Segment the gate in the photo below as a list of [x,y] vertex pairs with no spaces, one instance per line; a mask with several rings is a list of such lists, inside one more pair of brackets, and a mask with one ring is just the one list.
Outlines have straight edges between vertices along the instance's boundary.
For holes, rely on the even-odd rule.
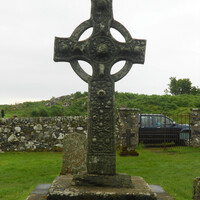
[[183,146],[190,145],[191,135],[190,114],[178,115],[155,114],[154,114],[140,114],[139,119],[139,143],[143,143],[146,146]]

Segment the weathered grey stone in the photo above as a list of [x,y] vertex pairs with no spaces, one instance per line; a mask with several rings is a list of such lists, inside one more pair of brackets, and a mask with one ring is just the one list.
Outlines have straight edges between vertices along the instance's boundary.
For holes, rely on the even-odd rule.
[[165,192],[161,186],[157,185],[150,185],[151,189],[156,193],[164,193]]
[[50,138],[50,134],[47,130],[47,132],[44,132],[43,137],[46,139]]
[[138,154],[135,150],[138,145],[138,121],[139,110],[138,109],[128,108],[119,108],[118,111],[119,115],[118,120],[119,126],[119,130],[116,130],[117,138],[117,147],[121,150],[120,153],[121,156],[127,156],[129,155],[133,156],[137,156]]
[[2,124],[6,123],[6,119],[5,118],[1,118],[0,121],[1,125]]
[[86,136],[82,134],[77,133],[73,133],[65,136],[63,154],[63,161],[61,173],[62,175],[67,174],[76,174],[81,172],[86,171],[86,144],[87,144],[86,140]]
[[87,135],[87,131],[83,131],[84,134]]
[[69,127],[68,130],[69,133],[73,133],[74,131],[75,130],[71,127]]
[[49,193],[47,197],[47,200],[53,200],[57,199],[68,200],[103,200],[101,199],[108,200],[141,200],[157,200],[156,195],[151,189],[147,183],[140,177],[133,177],[131,178],[132,184],[136,187],[132,188],[122,188],[102,187],[90,186],[92,187],[78,186],[73,186],[72,181],[73,177],[69,175],[67,176],[60,176],[55,179],[51,186],[49,190]]
[[52,138],[57,139],[57,137],[54,132],[52,135]]
[[65,135],[61,133],[60,132],[58,139],[60,140],[64,139],[64,137]]
[[43,133],[39,132],[38,137],[38,138],[42,140],[43,136]]
[[21,131],[21,128],[19,127],[15,127],[15,131],[18,133],[22,132]]
[[[133,39],[127,30],[118,22],[113,19],[112,6],[112,0],[91,0],[91,18],[79,25],[70,38],[55,38],[54,60],[58,62],[63,61],[70,62],[73,69],[81,79],[88,83],[89,92],[88,99],[88,139],[87,162],[87,170],[89,174],[114,175],[116,172],[116,156],[115,149],[114,126],[114,83],[124,77],[129,71],[134,63],[143,64],[144,62],[146,41]],[[92,66],[93,72],[92,76],[89,75],[79,66],[78,59],[88,61]],[[124,36],[126,43],[118,43],[112,36],[110,32],[111,27],[119,31]],[[112,66],[118,61],[125,60],[127,61],[124,67],[117,73],[112,75],[110,74]],[[84,31],[93,26],[93,34],[86,40],[79,42],[80,37]]]
[[42,125],[40,124],[36,124],[38,125],[34,126],[34,130],[37,131],[42,131]]
[[36,149],[36,145],[35,147],[34,142],[29,141],[26,145],[25,143],[26,150],[27,149],[35,150]]
[[46,194],[48,191],[51,185],[52,184],[40,184],[33,190],[32,194]]
[[26,137],[25,136],[21,136],[20,141],[22,142],[26,141]]
[[0,153],[5,153],[5,152],[0,149]]
[[[21,151],[24,151],[27,150],[23,147],[19,147],[20,152]],[[15,150],[18,151],[18,150],[19,149]]]
[[118,174],[110,176],[111,175],[101,175],[101,176],[93,174],[82,173],[82,174],[75,175],[73,178],[73,185],[80,186],[98,187],[104,187],[121,188],[133,188],[133,186],[130,175],[124,174]]
[[55,147],[62,148],[63,148],[63,144],[56,144]]
[[8,137],[7,134],[4,134],[3,137],[4,140],[7,140]]
[[[114,83],[122,78],[127,74],[134,63],[143,64],[144,60],[146,41],[133,39],[125,28],[119,23],[113,19],[112,8],[112,0],[91,0],[91,18],[83,23],[75,30],[70,38],[55,38],[54,61],[65,61],[70,62],[74,70],[79,76],[83,80],[88,83],[89,88],[88,103],[88,125],[87,170],[87,175],[80,174],[74,177],[74,181],[72,184],[70,177],[58,177],[53,183],[49,191],[48,200],[63,199],[61,200],[80,199],[94,200],[106,199],[129,199],[152,200],[157,199],[148,186],[148,193],[142,193],[141,189],[139,194],[132,190],[131,186],[134,184],[129,176],[116,175],[116,157],[114,131]],[[92,77],[89,75],[79,66],[78,59],[87,61],[92,65],[93,71]],[[119,31],[124,37],[126,41],[125,44],[117,42],[111,35],[110,30],[111,27]],[[111,75],[110,73],[113,65],[119,60],[126,60],[125,66],[118,73]],[[79,42],[80,37],[84,31],[93,26],[93,34],[86,40]],[[91,182],[92,188],[84,186]],[[146,188],[144,183],[141,182],[143,189]],[[123,183],[125,186],[123,192],[120,187],[123,187]],[[96,185],[105,187],[101,187],[97,190]],[[119,190],[114,189],[115,185]],[[75,183],[75,188],[71,185]],[[81,187],[78,186],[81,181]],[[75,163],[71,161],[70,163]]]
[[13,134],[8,138],[8,142],[15,142],[19,141],[17,137],[15,137],[17,136]]
[[157,185],[149,185],[153,191],[154,192],[157,194],[157,199],[160,200],[176,200],[171,196],[165,191],[164,190],[161,186]]
[[198,136],[191,136],[191,143],[193,147],[200,147],[200,137]]
[[52,184],[40,184],[36,186],[36,187],[31,194],[30,194],[26,200],[43,200],[47,199],[47,194],[49,189],[51,185]]
[[10,133],[10,129],[8,128],[4,128],[4,133]]
[[[18,118],[17,120],[12,118],[4,120],[6,122],[2,124],[0,119],[0,127],[1,131],[0,135],[1,137],[0,144],[2,151],[14,151],[16,148],[18,151],[22,151],[22,147],[26,149],[28,143],[28,151],[50,151],[54,148],[57,143],[62,144],[64,139],[64,135],[69,134],[69,127],[72,131],[70,132],[73,133],[78,127],[82,127],[84,130],[79,132],[83,134],[87,131],[87,122],[86,117],[57,117],[47,118]],[[14,134],[18,140],[18,145],[14,148],[10,148],[10,142],[8,142],[8,138],[13,134]],[[33,142],[36,148],[30,148],[28,142]],[[56,148],[55,151],[61,151],[63,148]],[[9,140],[12,139],[13,135]],[[41,126],[38,126],[39,123]],[[39,127],[39,129],[36,128]],[[59,137],[59,142],[58,140]]]
[[[26,200],[43,200],[47,198],[49,187],[50,189],[51,184],[39,184],[29,196]],[[155,192],[157,196],[158,199],[161,200],[173,200],[175,199],[171,197],[168,193],[163,190],[161,186],[155,185],[150,185],[151,189],[152,187],[153,192]],[[159,188],[159,190],[156,189]]]
[[193,200],[200,200],[200,177],[196,177],[193,182]]
[[83,127],[77,127],[78,132],[79,131],[83,131],[84,130]]

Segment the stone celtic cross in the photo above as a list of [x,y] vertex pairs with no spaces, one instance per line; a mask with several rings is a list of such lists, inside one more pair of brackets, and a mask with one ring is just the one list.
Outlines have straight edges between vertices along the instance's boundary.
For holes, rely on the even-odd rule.
[[[114,83],[124,77],[135,63],[142,64],[144,63],[146,40],[141,40],[133,39],[127,30],[118,22],[114,20],[112,10],[112,0],[91,0],[91,18],[78,26],[69,38],[55,38],[54,61],[59,62],[63,61],[70,62],[73,69],[81,79],[88,83],[89,88],[88,97],[89,101],[88,110],[88,138],[87,161],[87,170],[88,174],[111,175],[116,174],[116,160],[115,149],[114,126]],[[88,75],[81,67],[78,62],[79,59],[88,62],[92,67],[93,71],[92,76]],[[124,43],[116,41],[111,35],[110,28],[113,28],[120,32],[125,39]],[[111,69],[114,64],[124,59],[126,62],[123,68],[118,72],[111,75]],[[78,41],[84,31],[92,27],[93,29],[92,35],[87,39],[83,41]]]
[[134,134],[132,134],[130,129],[126,129],[126,133],[122,135],[123,139],[124,137],[126,141],[126,146],[127,148],[131,148],[131,138],[135,137],[134,136]]

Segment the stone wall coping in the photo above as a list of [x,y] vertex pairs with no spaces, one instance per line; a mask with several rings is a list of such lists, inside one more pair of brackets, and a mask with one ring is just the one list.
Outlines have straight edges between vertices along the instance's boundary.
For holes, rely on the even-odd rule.
[[192,108],[191,111],[200,111],[200,108]]
[[59,119],[66,118],[64,119],[70,118],[68,119],[77,118],[87,118],[87,116],[56,116],[52,117],[22,117],[8,118],[0,118],[0,121],[13,120],[18,120],[23,119],[27,120],[28,118],[28,120],[33,119]]
[[135,111],[139,112],[140,110],[141,109],[133,108],[118,108],[118,111]]

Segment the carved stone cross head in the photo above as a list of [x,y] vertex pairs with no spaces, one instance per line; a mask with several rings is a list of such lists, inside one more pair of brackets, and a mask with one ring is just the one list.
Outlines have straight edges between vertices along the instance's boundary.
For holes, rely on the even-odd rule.
[[[113,19],[112,6],[112,0],[91,0],[91,18],[78,26],[72,34],[70,38],[55,38],[55,49],[54,60],[58,62],[63,61],[70,62],[73,69],[81,79],[88,83],[91,79],[104,79],[111,78],[115,82],[123,78],[129,71],[134,63],[143,64],[145,54],[146,40],[141,40],[133,39],[129,33],[123,25]],[[78,62],[78,60],[82,60],[88,62],[92,66],[93,72],[92,77],[85,72],[81,67]],[[110,28],[113,28],[120,32],[125,39],[126,43],[119,42],[112,37],[110,30]],[[123,68],[118,72],[112,75],[111,74],[111,69],[113,65],[117,62],[125,59],[126,62]],[[79,39],[84,32],[93,26],[93,31],[91,36],[87,40],[83,41],[79,41]]]

